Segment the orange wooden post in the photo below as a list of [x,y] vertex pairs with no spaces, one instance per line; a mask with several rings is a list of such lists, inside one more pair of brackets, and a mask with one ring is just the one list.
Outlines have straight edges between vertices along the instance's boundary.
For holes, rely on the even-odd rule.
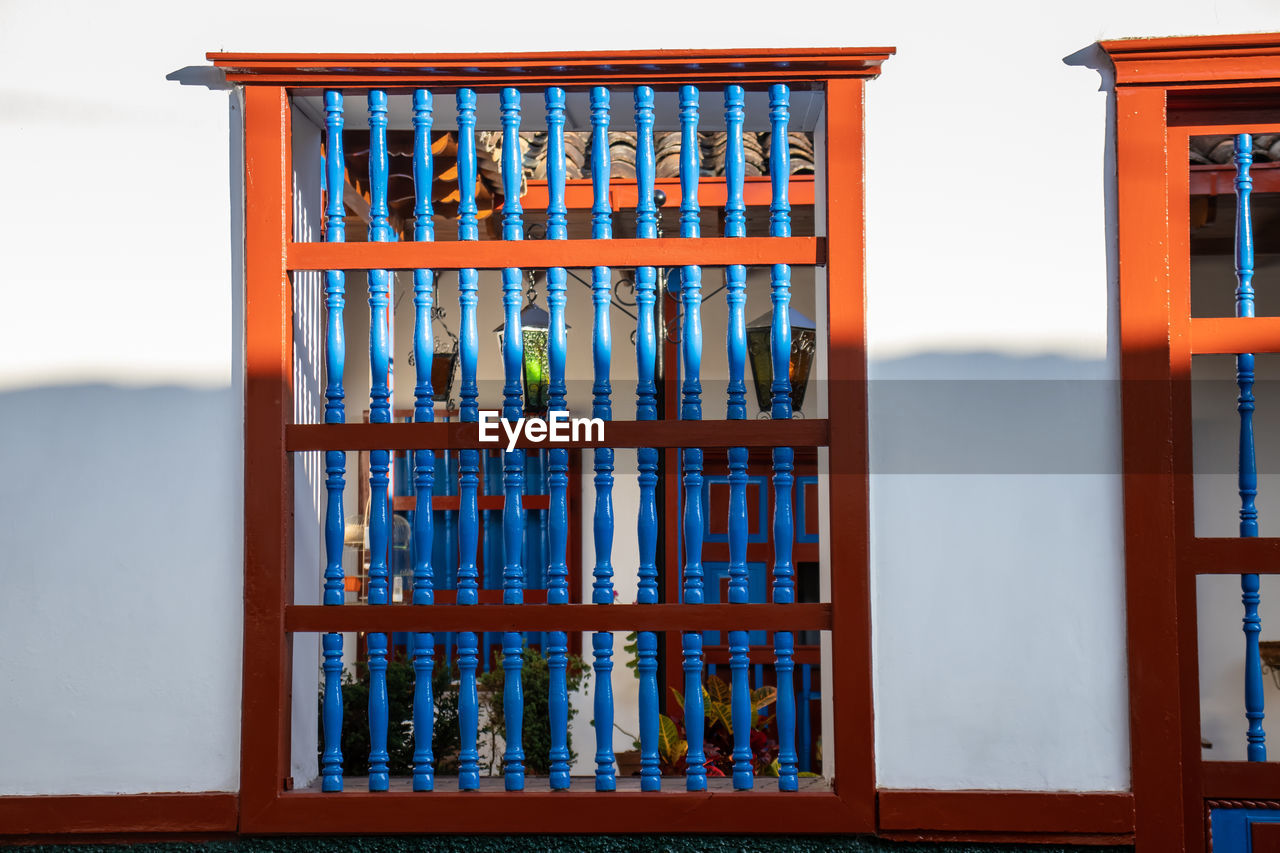
[[292,356],[291,289],[282,251],[291,233],[289,107],[285,89],[278,87],[246,87],[244,94],[246,336],[245,359],[245,602],[255,606],[247,609],[244,630],[241,759],[241,830],[253,832],[256,816],[282,792],[289,767],[289,694],[291,683],[291,645],[285,632],[283,607],[292,588],[292,474],[285,444],[286,425],[292,420]]
[[864,324],[865,264],[864,260],[863,81],[834,79],[827,84],[827,150],[844,156],[827,156],[828,409],[831,414],[829,466],[831,533],[832,670],[835,763],[839,794],[854,815],[855,831],[874,831],[876,818],[869,586],[867,441]]
[[[1142,509],[1125,513],[1127,600],[1144,604],[1128,608],[1132,784],[1135,797],[1135,838],[1141,851],[1202,849],[1199,830],[1188,831],[1199,819],[1199,791],[1189,792],[1184,775],[1188,765],[1198,763],[1199,742],[1191,749],[1183,737],[1181,669],[1178,656],[1166,653],[1181,641],[1175,612],[1180,591],[1194,595],[1194,578],[1181,585],[1169,568],[1175,564],[1174,530],[1175,482],[1172,448],[1174,437],[1174,404],[1169,343],[1170,232],[1165,206],[1168,200],[1168,164],[1165,122],[1165,91],[1159,87],[1117,90],[1117,167],[1125,177],[1118,187],[1121,289],[1121,374],[1125,389],[1122,406],[1126,506]],[[1165,649],[1157,654],[1141,654],[1141,649]]]

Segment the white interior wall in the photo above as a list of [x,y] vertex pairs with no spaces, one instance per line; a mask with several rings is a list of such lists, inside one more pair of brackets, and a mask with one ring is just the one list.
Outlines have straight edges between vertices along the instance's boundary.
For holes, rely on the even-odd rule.
[[[813,370],[813,378],[816,383],[813,408],[817,418],[830,418],[828,388],[829,362],[827,358],[830,322],[829,301],[821,295],[828,292],[829,281],[825,266],[814,269],[814,307],[815,338],[817,354]],[[830,448],[818,448],[817,465],[819,476],[818,504],[819,524],[819,600],[831,602],[832,577],[830,479],[823,480],[830,475]],[[832,668],[828,666],[820,669],[821,719],[821,766],[815,771],[830,779],[834,774],[837,745],[834,723],[834,681]],[[815,181],[814,231],[816,236],[828,236],[827,219],[827,187],[825,179]],[[825,174],[827,156],[828,148],[826,136],[828,112],[824,109],[819,116],[815,130],[815,165]],[[823,661],[832,661],[833,645],[831,632],[825,631],[819,635],[820,655]],[[873,576],[869,593],[874,599],[875,589]],[[872,633],[873,657],[875,639]]]
[[[1245,640],[1242,627],[1241,583],[1238,575],[1200,576],[1197,586],[1197,621],[1200,685],[1201,734],[1212,746],[1202,750],[1205,760],[1225,761],[1246,759],[1244,704]],[[1239,424],[1234,356],[1195,356],[1192,367],[1193,438],[1195,450],[1195,520],[1198,536],[1237,537],[1239,504],[1237,471]],[[1256,357],[1255,449],[1257,453],[1259,529],[1260,536],[1276,536],[1280,526],[1275,510],[1280,504],[1280,422],[1274,402],[1280,392],[1280,356],[1265,355]],[[1280,623],[1274,603],[1280,600],[1280,578],[1274,575],[1261,576],[1261,641],[1280,639]],[[1229,294],[1234,288],[1230,256],[1203,261],[1192,273],[1204,273],[1211,264],[1219,269],[1208,280],[1226,287]],[[1264,676],[1265,705],[1271,713],[1280,707],[1280,690],[1269,675]]]
[[[1089,1],[1048,8],[1002,0],[921,7],[817,2],[790,16],[761,1],[695,5],[659,0],[621,27],[606,27],[588,4],[496,2],[476,28],[473,7],[394,3],[380,7],[386,27],[333,27],[350,9],[333,1],[264,5],[236,0],[202,8],[139,0],[107,6],[15,0],[0,10],[0,138],[11,169],[1,221],[9,286],[0,320],[0,462],[9,474],[0,484],[0,541],[9,587],[0,609],[11,651],[1,661],[0,793],[82,793],[235,789],[238,784],[241,638],[242,276],[239,101],[204,71],[204,51],[482,51],[891,44],[900,50],[867,90],[868,349],[874,378],[1044,376],[1112,379],[1116,375],[1114,229],[1108,81],[1091,46],[1099,38],[1280,29],[1280,15],[1267,0],[1216,6],[1187,0]],[[960,400],[937,422],[872,392],[872,523],[877,662],[877,767],[881,785],[916,787],[1124,788],[1128,783],[1119,486],[1115,471],[1116,402],[1098,398],[1086,418],[1068,418],[1086,451],[1100,453],[1100,471],[901,471],[901,453],[960,459],[977,436],[1018,447],[1037,427],[1076,413],[1066,399],[1028,404],[1012,396]],[[1056,459],[1058,446],[1030,441],[1031,460]],[[53,40],[75,62],[49,63]]]
[[[324,273],[317,271],[301,271],[293,274],[294,418],[297,423],[323,423],[325,403],[325,340]],[[296,604],[320,604],[326,555],[323,540],[325,461],[321,451],[294,455],[293,600]],[[311,632],[292,635],[293,666],[291,698],[291,774],[296,787],[305,787],[319,775],[317,750],[320,670],[320,635]],[[294,108],[291,113],[294,202],[294,240],[309,241],[321,239],[322,202],[319,184],[314,179],[321,169],[320,128]]]

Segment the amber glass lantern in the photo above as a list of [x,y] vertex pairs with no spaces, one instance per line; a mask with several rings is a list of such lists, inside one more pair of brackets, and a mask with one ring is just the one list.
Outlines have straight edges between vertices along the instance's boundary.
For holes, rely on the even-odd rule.
[[[549,314],[531,300],[521,312],[520,317],[523,351],[522,373],[524,398],[524,411],[528,413],[539,413],[547,411],[549,392]],[[494,330],[497,335],[500,353],[504,345],[505,323]]]
[[[793,412],[798,412],[802,407],[816,347],[816,335],[814,322],[790,307],[789,312],[789,322],[791,333],[791,348],[789,368]],[[765,414],[772,410],[772,359],[770,341],[773,312],[767,312],[750,323],[747,328],[748,356],[759,407]]]
[[450,393],[458,358],[458,347],[457,342],[453,341],[450,348],[444,349],[438,346],[434,353],[431,368],[431,380],[434,402],[447,402]]
[[[458,361],[459,349],[459,341],[446,322],[444,308],[439,305],[437,300],[431,310],[431,328],[434,349],[430,369],[430,378],[434,403],[448,403]],[[411,348],[408,358],[409,367],[415,366],[415,354]]]

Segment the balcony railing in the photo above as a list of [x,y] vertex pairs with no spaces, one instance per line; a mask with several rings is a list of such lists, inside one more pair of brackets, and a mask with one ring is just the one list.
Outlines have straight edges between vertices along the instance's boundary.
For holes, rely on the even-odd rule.
[[[265,830],[306,820],[338,829],[472,827],[481,814],[448,792],[490,790],[480,768],[481,674],[492,659],[503,669],[502,801],[529,820],[520,827],[590,831],[592,821],[569,821],[526,798],[539,791],[581,792],[614,831],[641,831],[672,809],[668,796],[692,798],[665,827],[859,831],[870,827],[873,813],[865,543],[865,417],[861,336],[860,86],[887,54],[838,52],[832,58],[706,55],[699,64],[560,62],[551,71],[529,61],[510,74],[492,65],[477,79],[468,68],[415,60],[309,65],[302,57],[218,58],[245,85],[249,218],[288,187],[255,188],[255,171],[288,135],[289,98],[323,98],[326,191],[322,243],[290,240],[282,211],[276,260],[250,240],[250,339],[248,396],[246,654],[264,667],[247,666],[244,796],[261,806],[247,821]],[[547,412],[567,411],[569,270],[590,269],[591,417],[605,423],[604,433],[554,445],[524,435],[494,458],[481,435],[480,301],[500,298],[505,329],[521,328],[528,272],[545,271]],[[324,272],[324,424],[291,423],[272,387],[271,325],[289,326],[289,305],[272,296],[271,264],[282,273]],[[317,452],[325,459],[323,604],[293,604],[273,573],[288,551],[274,542],[288,508],[270,497],[290,478],[279,462],[289,454]],[[320,632],[323,658],[321,792],[283,792],[274,778],[287,757],[288,705],[277,637]],[[368,791],[440,803],[430,820],[387,811],[352,789],[342,755],[344,632],[361,635],[368,669]],[[792,265],[819,268],[840,287],[820,287],[819,418],[792,418]],[[840,153],[817,163],[814,234],[793,237],[789,151],[794,92],[825,117],[825,149]],[[456,419],[438,420],[431,370],[438,278],[456,272],[460,379]],[[588,631],[595,771],[589,784],[570,776],[567,671],[571,635]],[[388,667],[400,632],[414,673],[412,777],[393,786],[388,756]],[[639,779],[620,778],[613,749],[618,633],[635,632]],[[549,775],[529,779],[521,721],[528,701],[522,663],[533,634],[548,664]],[[570,239],[564,147],[569,113],[584,93],[590,125],[590,236]],[[591,450],[590,591],[576,604],[570,581],[570,454]],[[393,287],[397,270],[412,271],[414,406],[407,424],[393,414]],[[767,419],[749,418],[746,307],[749,287],[765,286],[771,311]],[[351,401],[345,390],[349,271],[365,271],[368,283],[370,397]],[[367,572],[350,604],[345,562],[351,452],[367,453]],[[388,129],[406,116],[412,131],[413,228],[401,240],[390,221]],[[435,775],[433,671],[457,666],[458,771],[449,781]],[[680,134],[676,237],[660,233],[654,130],[670,105]],[[366,241],[346,242],[351,182],[342,146],[353,115],[369,122]],[[480,237],[477,124],[498,116],[500,239]],[[767,235],[749,234],[743,135],[749,119],[768,128]],[[501,416],[511,422],[541,408],[530,395],[525,335],[503,334]],[[710,231],[700,201],[700,127],[710,104],[725,135],[724,176],[715,180],[719,220]],[[433,194],[442,104],[456,145],[448,179],[456,182],[456,240],[438,240]],[[840,776],[803,780],[797,737],[818,741],[807,709],[819,690],[833,709],[824,757]],[[610,191],[609,134],[620,126],[635,138],[634,209],[621,209]],[[546,132],[546,189],[525,196],[520,133],[530,114]],[[832,519],[821,538],[796,526],[797,449],[818,454],[807,512]],[[680,779],[663,775],[668,697],[659,670],[682,685]],[[632,273],[636,327],[630,354],[612,327],[613,267]],[[501,547],[501,603],[484,603],[478,554],[487,516]],[[726,324],[722,341],[704,338],[705,273],[722,267]],[[768,580],[753,596],[748,506],[767,512]],[[822,551],[823,593],[797,600],[796,541]],[[638,499],[623,518],[615,504],[617,450],[636,449]],[[396,605],[392,541],[397,511],[411,527],[411,564]],[[727,716],[732,766],[720,781],[704,737],[709,720]],[[705,539],[723,529],[726,587],[710,591]],[[724,393],[706,393],[701,365],[712,345],[728,355]],[[751,739],[763,710],[778,746],[765,776]],[[545,240],[526,241],[526,203],[545,200]],[[789,800],[783,819],[746,805],[771,793]],[[614,566],[635,568],[636,588],[618,591]],[[529,511],[540,513],[537,554],[528,557]],[[709,798],[722,787],[748,796],[738,806]],[[501,270],[501,288],[482,291],[482,270]],[[484,653],[485,633],[500,638],[500,658]],[[368,423],[347,423],[355,406],[368,410]],[[728,494],[722,505],[708,499],[711,482]],[[635,384],[617,380],[621,356]],[[259,725],[254,707],[277,723]]]

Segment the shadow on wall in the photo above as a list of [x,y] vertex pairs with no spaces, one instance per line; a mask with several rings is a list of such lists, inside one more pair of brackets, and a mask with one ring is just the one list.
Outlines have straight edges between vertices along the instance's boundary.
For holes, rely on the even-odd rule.
[[924,354],[872,363],[869,402],[871,554],[875,638],[876,764],[880,786],[957,788],[1006,787],[1033,790],[1124,790],[1129,783],[1120,449],[1119,384],[1106,361],[968,352]]
[[235,87],[226,80],[223,69],[207,66],[186,66],[175,70],[166,75],[165,79],[183,86],[193,86],[206,88],[212,91],[231,90]]
[[242,408],[239,389],[137,388],[102,385],[69,385],[0,393],[0,443],[4,474],[0,481],[0,544],[7,590],[0,603],[8,650],[0,666],[3,770],[0,774],[0,794],[150,790],[235,790],[238,776],[242,585]]
[[[874,474],[1121,474],[1120,438],[1118,209],[1115,138],[1116,116],[1113,64],[1096,42],[1062,58],[1062,64],[1098,73],[1098,91],[1106,96],[1105,120],[1102,127],[1102,197],[1097,201],[1105,212],[1100,239],[1106,251],[1106,281],[1083,282],[1081,286],[1106,290],[1106,358],[1082,359],[1051,355],[1013,355],[996,352],[927,352],[899,358],[870,361],[869,405],[871,469]],[[1063,251],[1081,251],[1089,247],[1064,246]]]
[[871,473],[875,474],[1120,474],[1120,386],[1114,366],[1102,361],[1049,356],[1019,357],[996,353],[934,353],[873,362],[870,367],[869,400]]
[[1063,62],[1066,66],[1088,68],[1099,74],[1098,91],[1106,94],[1105,117],[1103,131],[1103,186],[1104,232],[1102,236],[1106,251],[1108,315],[1107,358],[1110,362],[1118,361],[1120,348],[1119,300],[1118,221],[1118,177],[1116,143],[1117,122],[1114,66],[1106,52],[1095,42],[1063,58]]

